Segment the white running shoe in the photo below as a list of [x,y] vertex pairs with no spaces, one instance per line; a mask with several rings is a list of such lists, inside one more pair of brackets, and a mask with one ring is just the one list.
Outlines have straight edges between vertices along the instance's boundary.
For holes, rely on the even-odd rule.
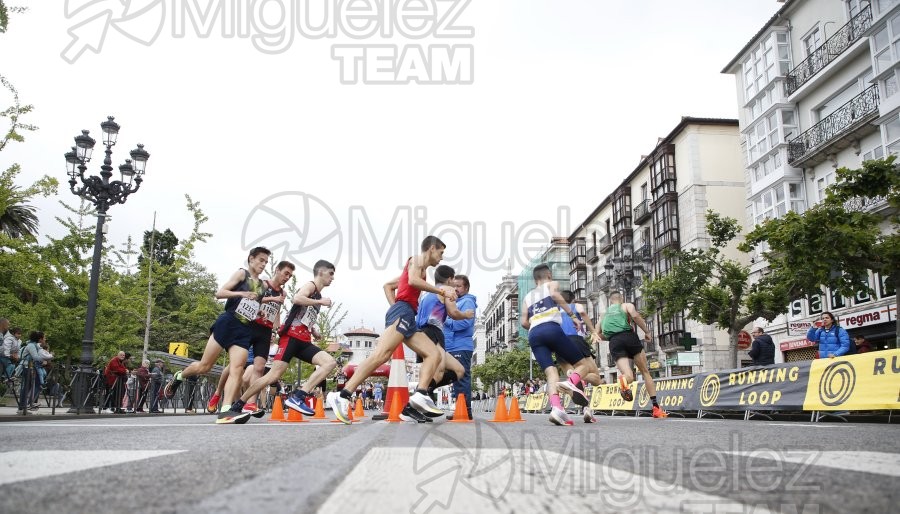
[[593,414],[592,410],[588,407],[584,407],[583,412],[583,418],[585,423],[595,423],[596,419]]
[[572,398],[572,401],[581,407],[589,405],[589,401],[584,391],[578,386],[567,379],[562,379],[557,384],[558,387],[568,392]]
[[550,414],[550,421],[554,424],[564,426],[571,426],[575,423],[570,419],[568,415],[564,410],[559,408],[553,407]]
[[329,392],[326,399],[327,403],[332,410],[338,420],[345,424],[351,424],[352,422],[348,419],[347,414],[349,407],[349,400],[342,397],[338,391]]
[[437,408],[433,401],[429,396],[425,395],[420,392],[417,392],[410,397],[409,403],[419,411],[428,416],[442,416],[445,414],[441,409]]

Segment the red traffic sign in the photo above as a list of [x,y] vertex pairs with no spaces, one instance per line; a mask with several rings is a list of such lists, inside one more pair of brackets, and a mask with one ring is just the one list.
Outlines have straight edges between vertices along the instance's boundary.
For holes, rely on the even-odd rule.
[[750,333],[742,330],[738,336],[738,343],[737,345],[739,349],[743,350],[747,349],[751,346],[752,340]]

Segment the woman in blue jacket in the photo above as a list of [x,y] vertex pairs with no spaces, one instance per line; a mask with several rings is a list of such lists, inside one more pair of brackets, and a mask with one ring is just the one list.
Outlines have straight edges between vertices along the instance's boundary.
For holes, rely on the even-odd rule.
[[837,324],[837,321],[830,312],[824,312],[821,318],[823,327],[812,327],[808,330],[807,339],[819,343],[819,358],[833,358],[838,356],[842,356],[848,353],[850,346],[850,340],[848,332]]

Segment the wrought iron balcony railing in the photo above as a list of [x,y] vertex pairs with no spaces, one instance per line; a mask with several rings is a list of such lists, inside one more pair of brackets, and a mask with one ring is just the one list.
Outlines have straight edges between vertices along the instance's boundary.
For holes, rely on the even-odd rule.
[[841,136],[860,127],[878,115],[879,96],[877,85],[873,85],[846,103],[824,119],[789,142],[789,153],[788,160],[791,165],[797,167],[811,155],[816,153],[836,140]]
[[873,20],[872,7],[868,5],[830,37],[802,62],[789,72],[786,77],[785,91],[788,97],[795,92],[804,84],[856,42],[871,25]]
[[651,213],[650,208],[650,199],[645,199],[636,206],[633,210],[633,220],[635,224],[641,224],[649,218]]
[[849,211],[855,211],[862,212],[886,205],[887,198],[883,196],[867,198],[859,197],[848,200],[844,203],[845,209]]
[[613,245],[611,239],[609,235],[606,235],[599,239],[598,238],[597,244],[598,248],[601,253],[605,253],[612,249]]
[[586,251],[586,260],[588,263],[592,263],[598,260],[599,256],[596,246],[589,246]]

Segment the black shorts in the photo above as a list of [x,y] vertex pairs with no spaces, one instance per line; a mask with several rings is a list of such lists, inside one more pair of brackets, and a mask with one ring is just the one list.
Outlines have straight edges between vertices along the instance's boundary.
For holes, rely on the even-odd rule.
[[[445,343],[444,334],[442,329],[434,325],[429,324],[419,329],[419,331],[424,333],[428,338],[443,349],[445,348]],[[423,362],[422,356],[417,356],[417,363]]]
[[250,340],[250,346],[253,350],[254,359],[257,357],[263,357],[267,359],[271,340],[272,329],[254,322],[250,324],[251,337]]
[[285,335],[279,340],[279,346],[278,351],[275,356],[275,360],[290,363],[295,356],[304,362],[311,363],[316,354],[324,351],[310,341],[304,341]]
[[634,331],[627,331],[614,334],[609,338],[609,351],[615,361],[623,357],[632,358],[645,350],[642,343]]
[[[591,346],[585,340],[582,336],[578,335],[569,335],[568,338],[576,347],[581,353],[583,358],[590,358],[595,359],[596,357]],[[557,361],[568,362],[563,359],[561,359],[557,354]],[[574,364],[573,362],[568,364]]]

